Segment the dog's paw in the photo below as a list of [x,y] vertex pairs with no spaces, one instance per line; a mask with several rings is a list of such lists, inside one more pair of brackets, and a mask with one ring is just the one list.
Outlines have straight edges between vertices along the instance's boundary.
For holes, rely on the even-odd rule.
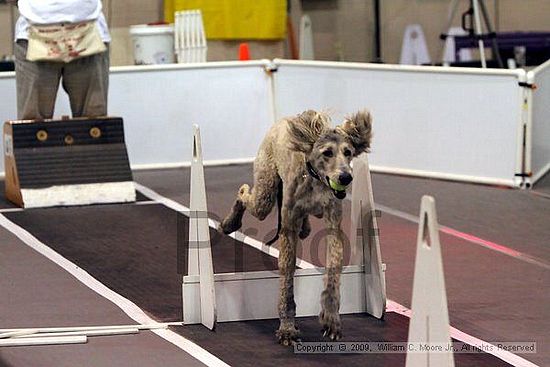
[[299,234],[299,238],[301,239],[304,239],[308,237],[311,231],[311,226],[309,220],[309,219],[305,218],[302,224],[301,230]]
[[243,184],[240,188],[238,194],[239,198],[242,200],[245,195],[249,195],[250,191],[250,186],[247,184]]
[[340,317],[339,313],[332,313],[321,311],[319,316],[319,320],[322,326],[322,330],[321,331],[324,337],[328,337],[334,341],[338,341],[342,336],[342,329]]
[[245,209],[244,203],[241,200],[237,199],[234,204],[231,212],[220,224],[218,230],[219,231],[225,234],[229,234],[234,232],[241,228],[242,224],[242,220]]
[[300,337],[300,333],[298,329],[297,330],[294,326],[288,327],[283,327],[281,326],[276,332],[276,336],[278,340],[279,343],[285,346],[290,346],[295,344],[301,341]]

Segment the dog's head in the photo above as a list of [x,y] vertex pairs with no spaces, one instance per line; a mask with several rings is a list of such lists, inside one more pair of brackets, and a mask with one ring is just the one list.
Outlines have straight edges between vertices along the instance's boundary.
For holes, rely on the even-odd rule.
[[306,158],[307,165],[311,175],[316,176],[331,190],[337,198],[342,199],[346,196],[346,189],[353,179],[350,163],[353,158],[369,150],[372,133],[371,116],[368,111],[360,111],[349,117],[341,124],[335,128],[330,127],[330,118],[325,114],[309,110],[289,121],[288,128],[290,140],[290,149],[304,153]]

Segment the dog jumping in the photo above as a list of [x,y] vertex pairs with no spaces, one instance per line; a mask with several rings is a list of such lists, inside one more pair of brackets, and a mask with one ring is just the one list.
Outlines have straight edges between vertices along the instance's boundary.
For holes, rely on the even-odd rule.
[[341,337],[342,329],[339,312],[340,304],[340,277],[342,269],[344,236],[341,229],[342,213],[342,200],[346,195],[346,189],[353,179],[350,163],[353,158],[370,149],[372,127],[371,116],[368,111],[360,111],[345,119],[343,123],[333,129],[329,115],[324,113],[308,110],[294,117],[282,119],[271,127],[260,146],[254,165],[254,181],[252,189],[247,184],[241,185],[231,211],[220,225],[220,230],[228,235],[241,227],[243,214],[247,210],[259,220],[265,219],[279,200],[279,249],[280,295],[278,307],[280,322],[276,335],[281,344],[290,345],[299,340],[299,332],[295,324],[296,305],[294,300],[293,283],[296,264],[296,249],[300,241],[308,236],[311,230],[308,216],[313,215],[323,219],[327,228],[327,258],[324,290],[321,295],[321,311],[319,317],[324,335],[335,341]]

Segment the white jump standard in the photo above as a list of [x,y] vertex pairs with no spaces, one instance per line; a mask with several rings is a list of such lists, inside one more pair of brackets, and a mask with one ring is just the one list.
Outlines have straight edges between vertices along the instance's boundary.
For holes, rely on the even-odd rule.
[[[414,275],[412,303],[412,314],[409,326],[408,342],[416,347],[423,345],[440,347],[442,346],[451,346],[449,318],[439,235],[439,230],[434,197],[429,196],[423,196],[421,201],[420,220],[418,229],[417,248]],[[447,348],[442,351],[418,350],[412,352],[408,350],[406,361],[406,367],[427,367],[431,366],[454,367],[454,361],[453,352]]]

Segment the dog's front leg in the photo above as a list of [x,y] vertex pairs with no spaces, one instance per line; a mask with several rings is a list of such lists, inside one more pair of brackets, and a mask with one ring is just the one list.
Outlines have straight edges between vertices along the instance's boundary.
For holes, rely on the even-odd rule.
[[280,296],[278,308],[280,321],[280,326],[276,333],[280,343],[284,345],[290,345],[299,339],[299,332],[295,326],[295,322],[296,306],[294,298],[294,276],[296,260],[296,243],[298,239],[297,233],[284,231],[282,230],[280,241],[279,267],[280,277]]
[[[283,205],[282,212],[282,226],[280,234],[279,247],[280,252],[278,262],[280,277],[280,295],[278,308],[280,321],[280,326],[276,333],[278,339],[281,344],[288,346],[299,340],[299,332],[295,325],[296,304],[294,298],[294,276],[296,264],[296,249],[299,242],[299,238],[298,234],[300,229],[301,221],[296,220],[296,212],[286,205]],[[299,221],[300,225],[296,225]]]
[[340,280],[342,268],[343,256],[343,248],[344,236],[340,226],[342,213],[341,204],[338,204],[326,210],[324,216],[327,227],[327,235],[326,239],[327,245],[327,255],[325,281],[325,289],[322,293],[321,298],[321,310],[319,318],[322,326],[323,335],[328,337],[333,340],[337,340],[341,338],[341,322],[339,313],[340,301]]

